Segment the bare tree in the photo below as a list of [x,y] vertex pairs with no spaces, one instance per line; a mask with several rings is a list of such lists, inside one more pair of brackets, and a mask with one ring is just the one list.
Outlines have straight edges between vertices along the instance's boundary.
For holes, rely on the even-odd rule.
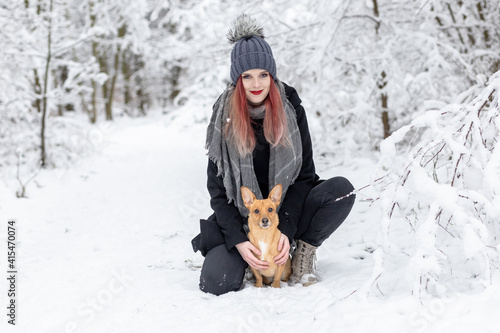
[[47,53],[45,63],[45,68],[43,85],[42,106],[41,131],[40,135],[41,137],[41,166],[45,168],[47,164],[46,147],[46,121],[48,110],[47,99],[48,99],[47,95],[49,83],[50,67],[52,56],[52,22],[53,4],[53,0],[49,0],[49,9],[47,17]]

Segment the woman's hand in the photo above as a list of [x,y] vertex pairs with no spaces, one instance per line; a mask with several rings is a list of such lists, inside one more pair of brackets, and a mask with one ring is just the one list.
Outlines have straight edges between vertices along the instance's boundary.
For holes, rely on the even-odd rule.
[[281,251],[280,252],[274,259],[275,264],[278,265],[284,265],[288,259],[289,255],[290,245],[288,237],[282,233],[278,244],[278,251]]
[[261,256],[261,251],[257,248],[249,241],[247,241],[240,243],[235,245],[235,246],[244,260],[250,265],[250,267],[254,268],[258,270],[265,270],[269,268],[269,264],[265,261],[261,260],[255,256]]

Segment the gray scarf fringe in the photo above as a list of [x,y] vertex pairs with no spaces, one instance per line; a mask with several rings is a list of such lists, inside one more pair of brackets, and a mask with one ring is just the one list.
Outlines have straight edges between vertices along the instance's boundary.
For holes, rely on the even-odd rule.
[[[218,171],[217,176],[222,176],[229,204],[234,201],[242,216],[248,216],[248,209],[244,206],[240,191],[241,186],[246,186],[255,194],[258,199],[263,199],[254,170],[252,153],[242,158],[235,145],[226,139],[223,132],[226,124],[229,120],[230,97],[235,88],[231,84],[218,99],[214,105],[210,123],[207,130],[206,147],[210,159],[216,164]],[[270,147],[269,174],[269,191],[277,184],[282,184],[283,188],[282,198],[284,198],[289,187],[299,175],[302,164],[302,143],[294,108],[286,97],[283,84],[279,80],[275,80],[281,96],[287,120],[288,133],[291,145]]]

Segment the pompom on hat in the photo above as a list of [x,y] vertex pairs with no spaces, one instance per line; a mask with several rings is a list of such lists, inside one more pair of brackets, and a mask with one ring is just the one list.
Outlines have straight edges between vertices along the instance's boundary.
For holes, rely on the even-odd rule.
[[234,44],[231,54],[231,67],[230,74],[233,85],[236,85],[237,81],[243,72],[253,69],[260,69],[267,70],[275,80],[276,76],[276,64],[270,46],[264,39],[263,29],[258,25],[254,19],[243,13],[235,20],[233,28],[229,30],[227,36],[229,43]]

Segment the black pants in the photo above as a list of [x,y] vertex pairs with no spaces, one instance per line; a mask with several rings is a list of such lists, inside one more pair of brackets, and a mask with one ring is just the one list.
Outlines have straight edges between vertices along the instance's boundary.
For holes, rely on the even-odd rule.
[[[353,191],[353,187],[349,181],[342,177],[335,177],[327,180],[318,182],[309,193],[306,199],[296,234],[294,238],[302,240],[314,246],[320,246],[342,223],[350,212],[355,200],[354,194],[335,203],[335,199],[342,197]],[[241,289],[247,264],[236,249],[229,251],[224,243],[209,250],[206,255],[201,272],[200,281],[200,290],[217,295]]]

